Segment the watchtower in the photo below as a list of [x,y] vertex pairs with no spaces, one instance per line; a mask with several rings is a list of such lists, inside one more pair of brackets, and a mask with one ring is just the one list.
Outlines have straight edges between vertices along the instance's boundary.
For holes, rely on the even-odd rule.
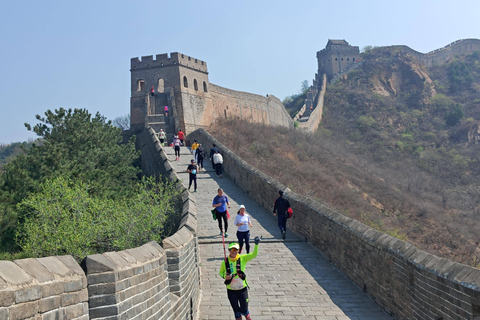
[[[173,130],[180,128],[187,131],[188,115],[184,113],[185,103],[189,104],[191,95],[201,98],[209,97],[209,84],[207,66],[206,62],[175,52],[169,54],[157,54],[154,60],[152,56],[144,56],[131,59],[131,131],[136,132],[141,131],[148,125],[152,125],[157,132],[159,130],[152,124],[164,122],[166,126],[174,126]],[[163,118],[165,105],[169,107],[169,114],[168,118]]]
[[324,73],[327,75],[327,81],[329,81],[338,73],[357,63],[360,56],[359,47],[350,45],[344,40],[333,40],[329,39],[325,49],[317,52],[318,70],[318,77],[321,78]]

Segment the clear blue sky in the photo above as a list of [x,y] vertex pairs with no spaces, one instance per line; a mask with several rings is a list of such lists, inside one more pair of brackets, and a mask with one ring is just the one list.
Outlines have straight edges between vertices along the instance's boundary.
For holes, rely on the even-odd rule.
[[272,94],[283,100],[286,96],[298,93],[303,79],[311,82],[317,69],[316,52],[324,48],[329,39],[343,39],[361,49],[366,46],[405,45],[424,53],[441,47],[461,38],[480,38],[480,1],[422,0],[387,1],[383,0],[303,1],[264,0],[216,1],[161,1],[91,0],[73,1],[3,1],[0,13],[0,56],[2,63],[0,79],[0,143],[23,141],[36,136],[24,128],[24,123],[36,124],[35,115],[60,107],[73,108],[86,108],[92,113],[100,112],[110,120],[129,113],[130,81],[130,58],[172,52],[180,52],[207,62],[210,82],[231,89],[260,94]]

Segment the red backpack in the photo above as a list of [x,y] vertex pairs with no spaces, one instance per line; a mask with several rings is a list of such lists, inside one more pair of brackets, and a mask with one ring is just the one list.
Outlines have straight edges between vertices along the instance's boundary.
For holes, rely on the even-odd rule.
[[291,207],[287,210],[288,216],[288,218],[292,218],[293,215],[293,211]]

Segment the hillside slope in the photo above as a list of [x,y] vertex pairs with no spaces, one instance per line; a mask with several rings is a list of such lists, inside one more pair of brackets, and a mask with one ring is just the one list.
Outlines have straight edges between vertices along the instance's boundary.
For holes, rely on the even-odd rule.
[[385,50],[381,48],[365,54],[363,66],[327,88],[323,120],[317,134],[307,135],[300,132],[254,125],[235,120],[218,123],[208,131],[248,162],[291,188],[295,192],[309,196],[345,214],[390,234],[409,241],[425,251],[476,267],[480,258],[479,234],[480,202],[478,154],[479,150],[480,80],[479,54],[476,53],[450,61],[444,65],[427,69],[410,56],[398,50]]

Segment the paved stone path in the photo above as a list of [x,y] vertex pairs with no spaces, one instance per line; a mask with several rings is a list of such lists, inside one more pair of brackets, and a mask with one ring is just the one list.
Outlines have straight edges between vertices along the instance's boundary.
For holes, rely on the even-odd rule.
[[[247,264],[246,272],[249,283],[249,308],[253,320],[286,319],[344,320],[349,319],[376,320],[391,319],[371,298],[344,276],[322,256],[319,251],[299,237],[287,231],[287,238],[282,241],[276,218],[272,213],[262,208],[226,176],[217,178],[209,160],[205,159],[204,165],[207,170],[199,173],[197,178],[198,192],[194,194],[197,206],[201,283],[201,299],[198,320],[220,320],[235,319],[227,297],[226,289],[222,279],[218,273],[224,255],[222,241],[217,222],[213,220],[210,212],[212,200],[216,196],[219,186],[223,189],[231,205],[227,244],[236,240],[236,228],[233,223],[239,205],[244,203],[247,213],[252,217],[251,244],[253,250],[253,237],[262,236],[258,256]],[[180,161],[176,161],[172,147],[166,147],[168,159],[188,188],[188,174],[186,169],[192,158],[188,149],[182,146]]]

